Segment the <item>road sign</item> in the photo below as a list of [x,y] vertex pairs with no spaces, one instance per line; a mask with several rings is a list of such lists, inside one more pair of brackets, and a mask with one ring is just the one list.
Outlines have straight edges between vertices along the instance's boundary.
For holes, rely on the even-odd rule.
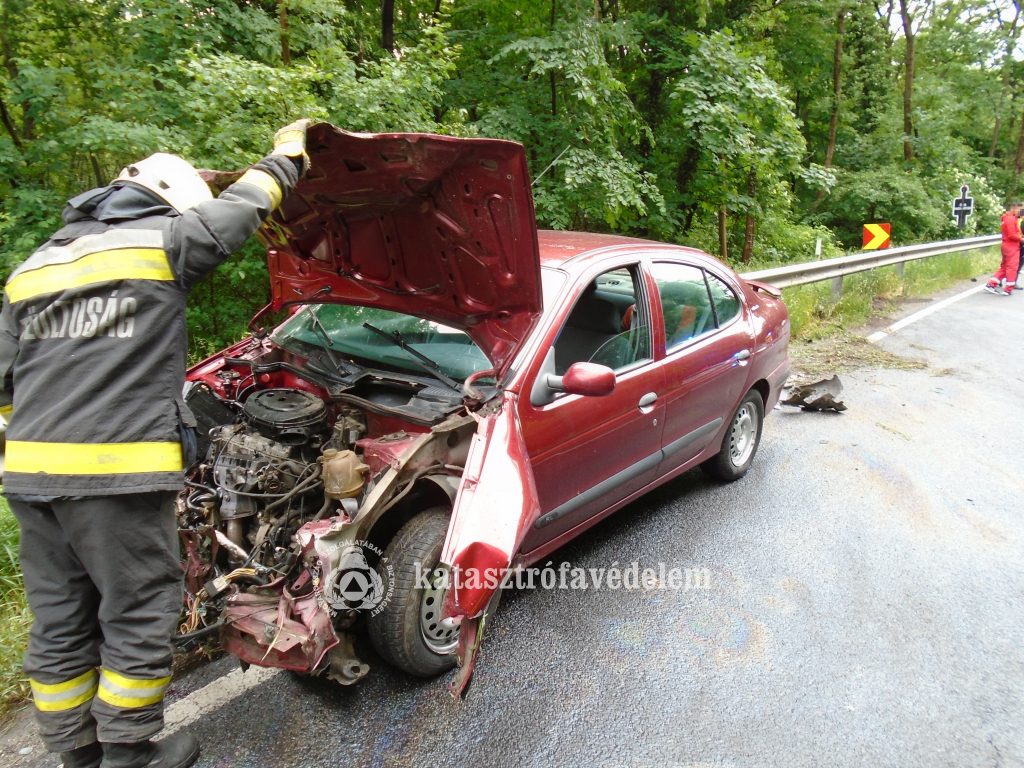
[[973,214],[973,208],[974,202],[973,197],[968,197],[969,189],[968,185],[961,186],[961,196],[953,200],[953,217],[956,221],[959,229],[965,226],[967,217]]
[[881,223],[879,224],[865,224],[863,235],[863,248],[867,250],[886,249],[890,247],[891,224],[887,223]]

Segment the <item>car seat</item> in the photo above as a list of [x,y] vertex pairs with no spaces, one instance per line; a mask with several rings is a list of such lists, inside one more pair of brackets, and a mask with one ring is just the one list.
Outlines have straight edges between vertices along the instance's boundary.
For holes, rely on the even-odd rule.
[[594,353],[610,340],[622,332],[620,315],[614,304],[595,296],[596,285],[591,284],[580,298],[570,314],[555,345],[555,362],[557,375],[562,375],[573,363],[591,360]]

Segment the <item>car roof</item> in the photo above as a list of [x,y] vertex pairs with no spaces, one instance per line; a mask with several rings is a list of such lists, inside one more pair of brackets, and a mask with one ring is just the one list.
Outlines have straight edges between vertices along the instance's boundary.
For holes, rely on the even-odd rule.
[[697,263],[714,264],[731,272],[731,268],[708,254],[696,248],[644,239],[608,234],[566,231],[537,230],[541,266],[552,268],[585,268],[608,251],[619,253],[637,250],[652,251],[654,250],[696,257]]
[[594,250],[615,246],[640,246],[661,245],[653,241],[617,235],[583,232],[544,230],[537,230],[541,266],[559,267],[572,258]]

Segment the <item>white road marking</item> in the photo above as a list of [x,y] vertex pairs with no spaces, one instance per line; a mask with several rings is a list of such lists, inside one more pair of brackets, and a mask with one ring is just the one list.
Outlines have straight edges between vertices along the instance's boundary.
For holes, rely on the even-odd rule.
[[927,316],[948,306],[983,290],[985,286],[981,284],[966,291],[943,300],[935,304],[910,315],[896,322],[884,330],[873,333],[867,337],[868,342],[875,343],[888,336]]
[[239,668],[195,691],[165,709],[163,736],[171,734],[195,722],[207,713],[215,711],[242,694],[280,674],[282,669],[251,666],[245,673]]

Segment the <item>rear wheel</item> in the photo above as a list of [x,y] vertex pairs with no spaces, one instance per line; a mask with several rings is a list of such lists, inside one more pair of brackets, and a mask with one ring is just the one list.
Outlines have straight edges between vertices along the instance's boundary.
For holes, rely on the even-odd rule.
[[751,390],[742,400],[732,418],[719,453],[701,465],[706,474],[723,481],[734,481],[746,474],[753,460],[760,442],[764,415],[762,396],[755,390]]
[[401,528],[384,552],[377,570],[386,584],[389,576],[381,571],[389,566],[394,569],[395,586],[393,595],[381,612],[369,618],[368,629],[370,639],[378,653],[393,665],[413,675],[431,678],[450,669],[457,663],[455,652],[458,640],[458,625],[440,621],[441,602],[444,596],[443,588],[417,586],[417,568],[432,575],[427,579],[433,586],[439,575],[437,570],[450,518],[450,510],[438,506],[420,513]]

